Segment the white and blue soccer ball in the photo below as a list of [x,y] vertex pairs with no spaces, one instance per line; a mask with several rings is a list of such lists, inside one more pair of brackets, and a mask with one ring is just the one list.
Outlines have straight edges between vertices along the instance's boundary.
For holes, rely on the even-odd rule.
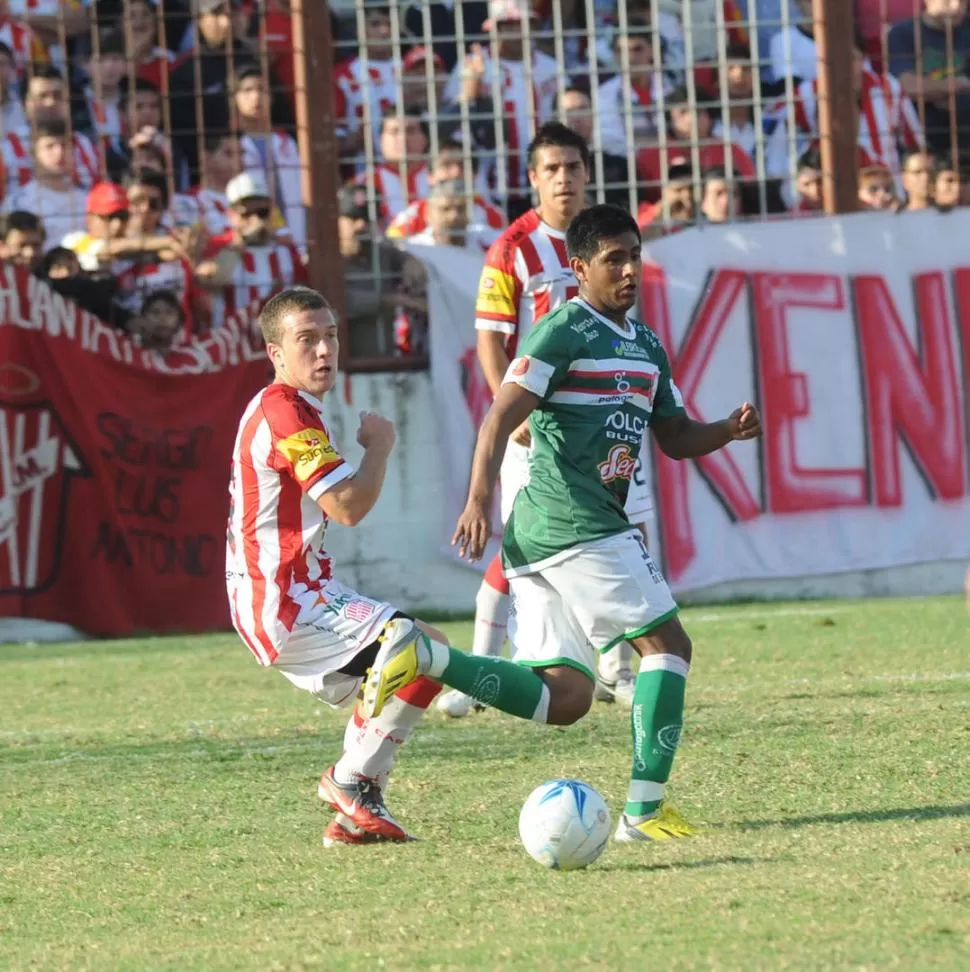
[[608,842],[611,830],[611,816],[604,800],[597,790],[581,781],[570,779],[556,779],[542,784],[531,793],[521,811],[519,819],[519,832],[522,843],[530,856],[545,867],[564,871],[584,868],[600,857]]

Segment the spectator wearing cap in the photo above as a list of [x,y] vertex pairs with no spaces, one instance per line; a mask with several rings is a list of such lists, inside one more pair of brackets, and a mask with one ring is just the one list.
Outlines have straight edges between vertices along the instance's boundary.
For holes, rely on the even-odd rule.
[[[402,59],[402,78],[401,91],[403,105],[420,111],[422,119],[428,122],[440,122],[442,110],[446,108],[445,95],[445,87],[447,80],[444,59],[431,48],[420,46],[411,49]],[[434,115],[431,114],[432,102],[432,93],[434,97]],[[432,76],[429,81],[429,70]]]
[[246,171],[232,179],[226,189],[230,210],[231,231],[223,236],[211,239],[204,260],[196,269],[196,278],[210,295],[209,321],[214,329],[222,326],[228,316],[248,311],[253,304],[264,301],[282,288],[306,282],[306,272],[300,252],[291,240],[282,238],[272,230],[273,202],[265,175],[259,171]]
[[247,171],[263,171],[272,193],[275,207],[283,214],[291,237],[303,251],[306,247],[306,215],[302,197],[301,171],[302,167],[298,146],[294,138],[282,130],[273,130],[270,115],[270,99],[265,80],[259,66],[251,63],[237,68],[233,94],[240,134],[241,168]]
[[[482,193],[473,191],[472,212],[469,223],[469,229],[477,238],[494,242],[507,225],[504,213],[490,202]],[[462,146],[452,143],[444,142],[439,145],[438,155],[434,158],[429,178],[432,187],[444,181],[464,181],[466,174],[466,159]],[[411,204],[389,224],[386,235],[392,239],[410,238],[423,232],[428,227],[428,199],[421,199]],[[477,187],[479,170],[477,157],[472,155],[467,158],[469,172]]]
[[[619,73],[601,84],[598,91],[598,111],[597,124],[602,150],[612,156],[625,158],[632,139],[634,145],[641,145],[655,136],[659,125],[664,121],[658,105],[661,94],[669,94],[671,87],[662,71],[655,68],[653,32],[649,19],[637,18],[628,22],[626,32],[615,31],[613,38],[613,53],[618,69],[627,60],[629,67],[629,112],[627,106],[623,74]],[[629,138],[627,132],[627,114],[630,118],[631,132]]]
[[[22,130],[8,131],[0,146],[3,172],[0,176],[0,188],[9,194],[15,187],[24,185],[32,178],[33,160],[31,152],[31,134],[41,122],[56,120],[67,124],[69,113],[65,79],[59,70],[52,67],[42,67],[30,76],[24,90],[24,111],[27,123]],[[72,131],[71,138],[73,153],[73,177],[82,188],[88,188],[101,179],[100,156],[91,141],[82,132]]]
[[[493,53],[474,43],[463,68],[458,64],[450,79],[445,93],[450,101],[488,99],[489,105],[488,116],[501,119],[502,143],[492,164],[502,166],[504,172],[493,180],[500,188],[504,182],[506,199],[502,199],[510,219],[522,214],[531,206],[531,190],[528,183],[526,149],[530,140],[530,132],[552,118],[553,103],[558,87],[559,70],[556,61],[533,46],[530,52],[525,51],[524,37],[525,23],[536,19],[528,0],[490,0],[483,29],[494,34]],[[495,102],[495,89],[501,101]]]
[[398,80],[396,76],[389,7],[383,4],[366,4],[364,15],[364,35],[358,48],[359,53],[338,63],[334,69],[333,86],[334,113],[341,161],[357,164],[363,161],[360,155],[365,146],[364,126],[365,116],[369,115],[375,143],[378,139],[383,106],[397,104]]
[[641,180],[646,183],[644,197],[652,201],[659,197],[664,179],[664,168],[680,164],[693,158],[693,146],[695,134],[698,160],[702,170],[719,167],[731,173],[732,178],[755,179],[755,168],[751,157],[737,144],[728,145],[712,138],[714,120],[709,107],[712,95],[702,90],[696,90],[698,105],[694,107],[685,88],[678,88],[666,99],[668,139],[666,149],[654,145],[640,150],[637,155],[637,170]]
[[129,246],[126,235],[130,214],[127,192],[119,185],[107,181],[96,184],[87,194],[85,229],[64,236],[60,244],[77,255],[81,268],[87,272],[96,272],[109,269],[121,258],[128,255]]
[[934,201],[933,194],[935,178],[935,159],[930,153],[923,151],[908,152],[903,158],[902,169],[902,186],[905,193],[905,202],[903,208],[908,211],[918,211],[932,207]]
[[345,277],[345,313],[348,325],[350,351],[351,355],[389,355],[403,350],[409,335],[413,338],[412,348],[423,351],[424,336],[427,332],[427,273],[418,259],[375,237],[370,215],[367,189],[360,184],[342,187],[338,195],[338,232]]
[[693,174],[689,159],[683,156],[674,156],[670,161],[666,179],[663,183],[660,199],[653,203],[646,201],[640,204],[637,218],[645,242],[682,230],[693,224],[695,219],[695,208],[693,184]]
[[[949,151],[953,143],[961,144],[970,141],[970,19],[966,0],[923,0],[923,9],[918,15],[895,24],[889,31],[887,41],[889,69],[898,81],[905,95],[921,103],[925,111],[926,134],[930,145],[937,152]],[[951,96],[955,107],[957,132],[950,132]]]
[[[415,201],[427,197],[430,185],[427,161],[428,133],[418,109],[408,107],[401,113],[393,106],[387,106],[383,111],[379,145],[381,160],[373,169],[375,192],[381,200],[380,215],[384,226],[404,211]],[[364,184],[367,175],[363,175],[357,181]]]
[[44,257],[45,237],[43,225],[38,216],[33,213],[24,211],[12,211],[0,217],[0,259],[33,273],[37,271]]
[[16,70],[13,54],[8,45],[0,41],[0,132],[20,131],[27,128],[28,124],[19,92]]
[[897,203],[893,175],[887,167],[879,162],[875,162],[861,169],[859,173],[858,198],[861,210],[890,211],[897,209]]
[[31,146],[34,176],[26,184],[17,186],[4,201],[4,211],[22,210],[35,213],[43,222],[47,239],[53,246],[66,235],[84,227],[87,192],[75,184],[72,175],[69,138],[66,123],[59,118],[36,123],[33,132]]
[[[170,118],[173,138],[182,155],[187,159],[194,181],[198,169],[197,118],[197,91],[203,92],[202,108],[206,129],[211,128],[224,131],[229,129],[227,103],[230,93],[230,69],[258,59],[259,52],[244,36],[247,20],[240,0],[193,0],[197,23],[198,43],[181,57],[172,70],[170,78]],[[293,127],[292,107],[286,98],[281,96],[279,83],[271,71],[268,82],[271,95],[271,115],[274,127],[290,131]]]

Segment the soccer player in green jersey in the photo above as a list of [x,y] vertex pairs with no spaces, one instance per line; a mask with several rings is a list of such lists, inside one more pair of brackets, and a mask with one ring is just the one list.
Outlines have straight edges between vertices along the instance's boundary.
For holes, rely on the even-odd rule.
[[528,418],[534,447],[528,484],[518,494],[505,529],[501,554],[513,595],[513,660],[466,655],[416,631],[412,640],[399,639],[379,651],[364,688],[365,712],[379,711],[388,697],[417,675],[427,675],[503,711],[544,723],[571,724],[586,714],[594,697],[595,656],[625,638],[641,656],[632,712],[633,764],[627,800],[616,834],[618,840],[664,840],[696,833],[665,799],[665,789],[681,733],[685,693],[692,648],[664,578],[623,510],[646,427],[663,451],[673,459],[696,458],[761,434],[758,411],[747,402],[719,423],[700,423],[687,417],[665,353],[653,331],[629,315],[636,302],[641,271],[641,238],[635,220],[621,208],[598,204],[579,213],[570,224],[565,238],[570,264],[580,284],[579,294],[546,317],[527,335],[479,431],[466,507],[458,522],[453,541],[465,558],[480,559],[489,536],[492,495],[509,435]]

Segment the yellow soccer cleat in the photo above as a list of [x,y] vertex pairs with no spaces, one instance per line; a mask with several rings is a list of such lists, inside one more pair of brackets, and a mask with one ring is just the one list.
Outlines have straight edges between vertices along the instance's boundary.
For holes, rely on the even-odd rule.
[[420,630],[410,619],[396,618],[387,622],[379,639],[380,646],[373,665],[368,671],[363,689],[362,707],[364,718],[370,718],[379,715],[389,698],[420,676],[417,641],[421,634]]
[[615,836],[616,841],[657,841],[677,839],[699,835],[699,831],[685,820],[676,809],[664,801],[660,805],[656,815],[638,824],[630,823],[624,813],[621,816]]

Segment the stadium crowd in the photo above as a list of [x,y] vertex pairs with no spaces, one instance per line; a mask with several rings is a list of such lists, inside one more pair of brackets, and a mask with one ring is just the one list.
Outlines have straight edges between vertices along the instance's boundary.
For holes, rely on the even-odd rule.
[[[590,197],[631,207],[649,240],[694,225],[750,218],[804,217],[821,211],[817,60],[809,0],[506,0],[388,4],[339,0],[330,5],[334,61],[332,121],[340,146],[339,235],[352,356],[423,354],[427,349],[426,279],[421,262],[399,243],[463,246],[484,254],[504,226],[531,205],[525,149],[536,126],[558,117],[587,140],[593,151]],[[0,257],[25,266],[144,345],[158,349],[221,325],[227,315],[305,277],[307,260],[328,257],[309,245],[295,127],[293,34],[288,0],[0,0],[0,190],[3,214]],[[970,122],[970,23],[966,0],[858,0],[853,93],[858,110],[859,206],[866,209],[950,208],[968,202],[965,145]]]

